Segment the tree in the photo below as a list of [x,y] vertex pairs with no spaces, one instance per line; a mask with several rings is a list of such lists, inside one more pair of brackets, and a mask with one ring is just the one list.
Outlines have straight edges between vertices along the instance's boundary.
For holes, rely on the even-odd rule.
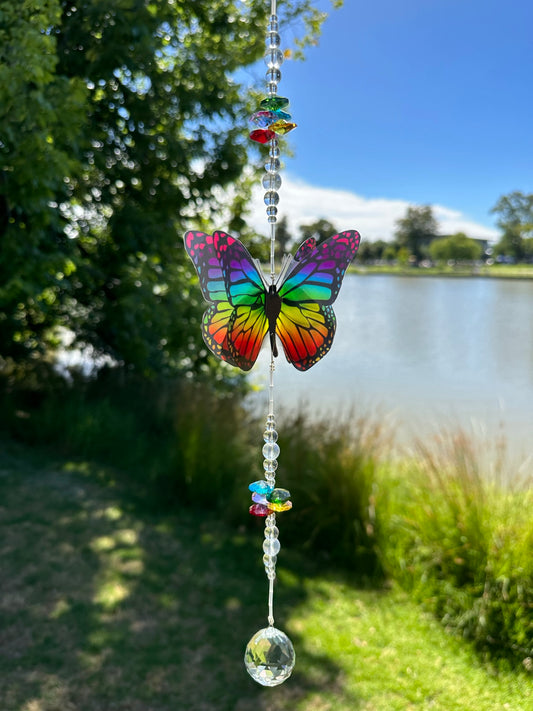
[[307,225],[300,225],[300,232],[303,241],[309,238],[316,238],[317,243],[322,241],[333,235],[337,232],[336,228],[327,220],[322,218]]
[[396,223],[397,227],[395,234],[399,246],[407,249],[418,261],[423,257],[429,243],[438,236],[438,224],[433,214],[431,206],[412,206],[408,207],[404,218],[399,219]]
[[504,233],[495,248],[495,253],[512,257],[518,261],[528,257],[529,244],[524,241],[533,238],[533,194],[526,194],[520,191],[515,191],[501,197],[490,212],[499,215],[497,223]]
[[474,261],[481,258],[483,252],[482,245],[460,232],[450,236],[438,238],[432,241],[429,247],[429,251],[431,258],[435,261],[457,261],[461,262],[468,261]]
[[289,251],[292,237],[288,229],[287,217],[283,216],[277,223],[276,230],[276,256],[279,260],[283,255]]
[[[30,361],[58,341],[59,327],[68,328],[75,336],[74,345],[109,355],[117,362],[146,374],[172,369],[204,371],[207,367],[207,352],[199,346],[198,317],[204,307],[181,243],[181,235],[189,225],[211,230],[216,216],[227,212],[223,227],[246,236],[244,216],[248,178],[242,176],[249,149],[244,122],[255,105],[252,92],[235,79],[235,71],[262,56],[268,6],[261,0],[238,0],[131,2],[43,0],[28,3],[6,0],[0,11],[1,68],[0,79],[0,203],[4,214],[0,224],[0,354],[5,358]],[[318,32],[323,16],[306,0],[287,0],[282,7],[283,22],[304,21],[308,37]],[[235,185],[233,204],[223,205],[223,189]]]
[[43,32],[43,27],[51,27],[60,23],[61,11],[59,0],[43,0],[34,3],[3,2],[0,11],[0,364],[7,358],[20,360],[44,351],[54,340],[54,327],[62,324],[62,296],[74,290],[69,278],[74,270],[77,250],[65,233],[66,221],[58,206],[69,199],[68,176],[82,172],[79,136],[84,131],[87,92],[84,81],[77,77],[68,78],[57,73],[56,39],[52,32]]

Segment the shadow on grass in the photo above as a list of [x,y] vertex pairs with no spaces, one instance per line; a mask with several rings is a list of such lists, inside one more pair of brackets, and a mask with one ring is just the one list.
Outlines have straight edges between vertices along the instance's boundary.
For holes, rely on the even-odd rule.
[[0,545],[2,561],[2,593],[0,601],[0,695],[3,711],[229,711],[294,709],[299,702],[323,692],[333,693],[353,710],[360,704],[343,690],[341,670],[330,657],[308,654],[304,643],[280,615],[305,600],[304,586],[296,573],[283,575],[283,554],[280,558],[280,584],[276,589],[277,625],[289,633],[297,651],[297,669],[285,686],[263,690],[247,676],[242,662],[245,644],[258,628],[266,626],[267,584],[262,567],[262,527],[253,537],[224,526],[211,514],[182,510],[174,518],[150,516],[128,507],[128,498],[117,488],[103,487],[94,481],[98,473],[81,464],[52,466],[30,458],[25,450],[5,446],[0,459]]

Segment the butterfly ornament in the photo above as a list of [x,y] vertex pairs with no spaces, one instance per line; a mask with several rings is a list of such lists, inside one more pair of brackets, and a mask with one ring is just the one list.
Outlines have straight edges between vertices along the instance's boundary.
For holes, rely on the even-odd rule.
[[265,0],[271,5],[267,28],[265,60],[268,95],[260,101],[259,108],[250,118],[253,128],[249,136],[251,140],[268,148],[262,185],[265,189],[264,200],[270,231],[270,276],[265,276],[259,261],[254,259],[239,240],[220,230],[212,234],[191,230],[184,235],[184,246],[195,267],[207,306],[202,318],[201,331],[206,345],[215,356],[244,371],[249,371],[254,365],[264,344],[269,344],[271,353],[268,392],[268,409],[262,447],[264,478],[252,482],[249,487],[253,499],[248,512],[257,519],[264,519],[263,563],[268,581],[268,626],[257,631],[248,642],[244,656],[245,669],[257,683],[271,688],[289,679],[295,664],[295,650],[289,637],[274,625],[274,584],[280,544],[277,516],[294,508],[289,490],[277,486],[279,447],[274,410],[274,363],[280,343],[287,360],[299,371],[306,371],[322,359],[331,348],[336,328],[336,319],[333,308],[345,274],[358,249],[361,236],[354,230],[340,232],[318,243],[314,238],[305,239],[293,256],[285,255],[276,276],[274,262],[279,195],[277,191],[283,182],[280,175],[280,138],[297,127],[287,110],[290,100],[279,95],[277,90],[284,54],[281,50],[276,0]]
[[336,320],[332,305],[338,295],[346,269],[355,256],[359,245],[360,237],[356,230],[340,232],[318,244],[314,238],[309,238],[302,243],[293,257],[287,255],[282,263],[280,273],[274,282],[269,284],[259,263],[239,240],[219,230],[211,235],[197,231],[188,231],[184,238],[185,248],[195,266],[203,296],[209,305],[202,318],[202,335],[207,346],[215,356],[245,371],[252,369],[268,334],[272,355],[278,357],[277,338],[280,342],[287,359],[297,370],[306,371],[320,360],[331,349],[336,327]]

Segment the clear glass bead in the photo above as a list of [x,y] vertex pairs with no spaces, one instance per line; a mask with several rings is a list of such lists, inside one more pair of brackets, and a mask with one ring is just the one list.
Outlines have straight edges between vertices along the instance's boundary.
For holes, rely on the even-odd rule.
[[269,221],[275,222],[278,211],[277,207],[273,206],[268,206],[270,207],[267,207],[266,211]]
[[275,191],[269,191],[265,193],[264,198],[264,202],[267,206],[276,205],[279,203],[279,194]]
[[263,549],[264,553],[270,556],[275,556],[279,553],[281,546],[279,540],[275,538],[263,540]]
[[273,158],[279,158],[280,154],[280,150],[278,140],[277,138],[273,138],[271,142],[269,153],[270,157]]
[[275,424],[275,416],[273,415],[268,415],[266,419],[266,423],[269,424]]
[[267,442],[277,442],[278,438],[278,434],[276,430],[272,429],[273,430],[267,429],[263,434],[264,441]]
[[270,555],[265,553],[263,557],[263,561],[265,568],[274,568],[276,564],[277,560],[277,556],[275,555]]
[[280,446],[276,443],[265,443],[262,449],[262,454],[266,460],[276,460],[280,453]]
[[268,31],[266,35],[266,40],[265,44],[268,49],[273,48],[279,48],[281,43],[281,37],[277,31]]
[[275,14],[271,14],[269,20],[269,22],[267,28],[270,31],[277,31],[278,29],[278,16]]
[[276,572],[275,569],[269,569],[265,571],[268,579],[271,580],[275,580],[276,576]]
[[[263,463],[263,466],[266,473],[272,473],[276,471],[278,467],[278,463],[275,459],[273,460],[269,459],[265,459]],[[268,482],[268,476],[267,478],[266,476],[267,480]]]
[[279,174],[275,173],[268,173],[262,177],[262,183],[263,187],[267,190],[278,190],[281,186],[282,180]]
[[265,528],[265,538],[278,538],[279,534],[279,530],[277,526],[273,525],[266,525]]
[[274,487],[275,487],[275,475],[273,474],[266,474],[265,477],[268,483]]
[[272,68],[267,71],[265,76],[267,81],[267,82],[277,84],[281,79],[281,71],[276,68]]
[[279,159],[275,158],[271,158],[266,164],[265,162],[265,170],[270,173],[277,173],[280,169],[280,163]]
[[267,67],[271,68],[275,68],[279,69],[283,63],[284,57],[283,53],[280,49],[276,48],[268,48],[264,55],[264,59]]

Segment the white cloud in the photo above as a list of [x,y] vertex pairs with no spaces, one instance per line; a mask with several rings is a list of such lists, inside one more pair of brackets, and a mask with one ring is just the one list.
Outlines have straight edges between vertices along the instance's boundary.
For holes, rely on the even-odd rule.
[[[338,190],[310,185],[301,180],[285,175],[280,190],[279,217],[286,214],[291,232],[296,233],[299,226],[321,218],[327,219],[340,230],[356,228],[363,237],[370,240],[383,239],[389,240],[393,238],[396,220],[404,216],[407,208],[412,204],[404,200],[380,198],[367,198],[346,190]],[[433,212],[439,223],[440,232],[445,235],[461,231],[472,237],[488,239],[498,239],[498,232],[468,219],[461,212],[439,205],[433,205]],[[249,223],[261,234],[267,232],[267,221],[263,199],[264,190],[258,185],[253,194]]]

